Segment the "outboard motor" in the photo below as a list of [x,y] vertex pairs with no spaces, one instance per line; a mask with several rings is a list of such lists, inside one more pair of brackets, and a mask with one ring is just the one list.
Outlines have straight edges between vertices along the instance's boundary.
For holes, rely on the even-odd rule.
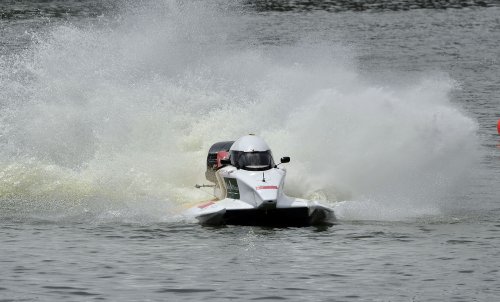
[[215,172],[220,168],[218,165],[218,159],[217,157],[220,151],[229,152],[232,145],[233,145],[234,141],[224,141],[222,142],[218,142],[212,145],[209,150],[207,157],[207,169],[205,173],[206,179],[211,182],[216,183],[216,179]]

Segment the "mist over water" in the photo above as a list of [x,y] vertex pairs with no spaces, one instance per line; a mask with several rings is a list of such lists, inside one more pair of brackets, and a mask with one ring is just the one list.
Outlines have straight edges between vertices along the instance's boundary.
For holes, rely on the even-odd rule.
[[438,70],[419,75],[395,74],[401,81],[382,84],[359,71],[355,48],[342,44],[301,36],[290,43],[262,45],[252,38],[252,17],[233,4],[196,2],[187,4],[174,1],[153,1],[139,4],[126,3],[120,12],[84,23],[60,22],[33,34],[28,48],[0,55],[0,191],[2,212],[8,215],[24,215],[54,219],[71,218],[173,220],[185,206],[211,197],[193,188],[193,184],[204,182],[206,152],[214,142],[234,139],[251,132],[266,138],[276,158],[291,155],[292,161],[288,166],[287,191],[289,195],[322,200],[332,205],[340,219],[400,220],[425,215],[437,215],[443,207],[451,207],[450,202],[480,156],[476,122],[450,99],[450,93],[461,87],[451,78]]

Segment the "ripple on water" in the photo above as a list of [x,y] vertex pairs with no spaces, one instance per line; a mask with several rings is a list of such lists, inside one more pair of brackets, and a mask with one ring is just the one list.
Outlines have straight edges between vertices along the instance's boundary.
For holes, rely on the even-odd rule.
[[251,299],[252,300],[258,301],[259,300],[286,300],[286,298],[285,297],[277,296],[262,296],[264,297],[259,297]]
[[42,286],[42,288],[49,289],[50,291],[49,290],[50,293],[63,294],[67,294],[79,296],[97,296],[100,294],[89,292],[87,288],[74,287],[66,286]]
[[447,240],[446,243],[449,244],[467,244],[474,243],[474,241],[468,240],[462,239],[464,240],[456,239],[454,240]]
[[187,288],[175,288],[177,289],[169,288],[165,288],[167,289],[162,289],[155,291],[158,293],[179,293],[183,294],[198,293],[213,292],[216,290],[212,289],[207,289]]

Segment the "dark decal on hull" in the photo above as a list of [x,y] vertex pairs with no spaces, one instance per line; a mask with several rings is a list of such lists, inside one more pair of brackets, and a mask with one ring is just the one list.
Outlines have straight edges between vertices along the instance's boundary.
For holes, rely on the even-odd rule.
[[226,186],[227,192],[227,198],[236,199],[240,199],[240,195],[237,179],[233,178],[224,178]]

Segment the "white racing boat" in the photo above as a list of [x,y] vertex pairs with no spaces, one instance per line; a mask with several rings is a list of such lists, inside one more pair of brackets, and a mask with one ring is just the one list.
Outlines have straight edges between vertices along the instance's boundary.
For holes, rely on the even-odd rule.
[[193,216],[203,225],[222,225],[226,224],[237,225],[294,226],[328,225],[333,223],[335,219],[334,213],[332,209],[317,202],[286,196],[283,191],[286,172],[281,165],[290,161],[290,157],[282,157],[279,164],[275,164],[270,148],[264,140],[254,135],[246,135],[235,141],[217,142],[210,148],[207,159],[207,170],[205,174],[208,181],[215,185],[196,185],[196,187],[213,187],[215,199],[198,205],[190,209],[188,213]]

